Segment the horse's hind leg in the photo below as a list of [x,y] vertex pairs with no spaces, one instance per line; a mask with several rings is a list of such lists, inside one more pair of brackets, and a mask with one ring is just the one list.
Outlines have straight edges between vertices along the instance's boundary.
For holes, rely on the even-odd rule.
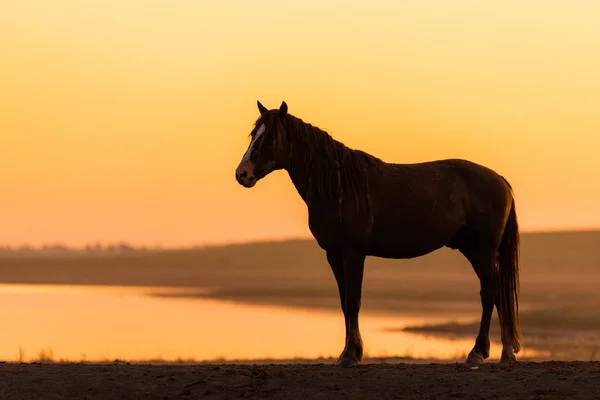
[[495,303],[498,314],[501,331],[502,351],[500,361],[501,364],[507,364],[517,362],[516,356],[513,352],[511,340],[507,337],[504,329],[504,322],[502,319],[502,314],[500,310],[500,294],[498,293],[495,299]]
[[497,294],[497,283],[495,265],[495,257],[492,251],[483,251],[483,248],[479,248],[473,252],[468,249],[461,249],[461,252],[468,258],[480,280],[480,296],[482,308],[482,313],[478,335],[473,348],[468,355],[466,362],[469,364],[479,364],[489,357],[490,344],[489,333],[491,323],[491,319]]

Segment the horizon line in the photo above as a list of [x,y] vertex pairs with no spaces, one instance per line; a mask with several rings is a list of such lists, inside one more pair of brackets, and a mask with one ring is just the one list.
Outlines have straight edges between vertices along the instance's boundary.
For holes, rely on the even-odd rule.
[[[16,245],[0,244],[0,251],[48,251],[61,249],[67,251],[91,251],[95,246],[100,245],[97,249],[105,252],[120,249],[126,251],[163,251],[184,250],[217,247],[223,247],[235,245],[244,245],[277,243],[289,241],[306,241],[315,240],[313,236],[308,235],[304,236],[290,236],[265,238],[250,240],[214,241],[207,241],[203,243],[181,245],[165,246],[159,243],[149,244],[133,244],[124,240],[117,240],[113,242],[97,240],[90,241],[83,245],[70,245],[59,241],[55,242],[43,242],[37,245],[33,245],[28,243],[23,243]],[[572,233],[587,233],[600,232],[600,227],[583,227],[581,228],[560,228],[538,229],[524,229],[519,232],[523,235],[551,234]]]

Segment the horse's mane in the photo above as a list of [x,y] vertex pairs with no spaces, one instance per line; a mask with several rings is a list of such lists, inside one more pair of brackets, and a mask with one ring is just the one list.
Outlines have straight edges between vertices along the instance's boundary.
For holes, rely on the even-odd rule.
[[370,212],[369,183],[368,174],[371,167],[381,167],[384,163],[379,159],[363,151],[351,149],[335,139],[325,131],[289,114],[285,118],[285,126],[279,126],[276,141],[276,148],[287,151],[290,157],[290,173],[302,177],[299,189],[303,191],[308,203],[319,203],[323,205],[335,206],[341,220],[342,216],[342,203],[352,202],[356,212]]

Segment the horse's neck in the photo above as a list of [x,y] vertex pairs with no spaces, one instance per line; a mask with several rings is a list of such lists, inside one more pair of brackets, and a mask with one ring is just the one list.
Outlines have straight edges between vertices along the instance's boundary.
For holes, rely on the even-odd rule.
[[[306,142],[300,142],[295,145],[295,150],[292,152],[289,167],[287,169],[290,177],[299,194],[310,208],[312,202],[317,201],[338,200],[336,199],[327,199],[335,189],[331,185],[340,185],[336,181],[336,177],[339,172],[341,161],[336,158],[337,152],[328,152],[322,147],[318,145],[310,148]],[[324,136],[321,140],[323,141],[323,146],[332,145],[328,141],[335,140]],[[340,142],[334,141],[336,146],[344,146]],[[324,184],[324,179],[329,184]]]
[[300,171],[298,167],[294,168],[287,168],[288,173],[292,182],[298,193],[308,206],[310,195],[309,197],[308,187],[309,183],[305,181],[307,173],[304,171]]

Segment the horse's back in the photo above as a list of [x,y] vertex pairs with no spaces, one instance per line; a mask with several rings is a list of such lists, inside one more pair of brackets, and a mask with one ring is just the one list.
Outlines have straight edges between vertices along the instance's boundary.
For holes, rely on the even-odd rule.
[[445,188],[450,191],[453,196],[460,195],[468,202],[488,201],[494,199],[504,202],[510,200],[512,188],[504,177],[489,167],[464,159],[446,159],[412,164],[390,164],[394,169],[413,169],[413,177],[421,180],[433,176],[433,180],[421,182],[422,187],[432,186]]

